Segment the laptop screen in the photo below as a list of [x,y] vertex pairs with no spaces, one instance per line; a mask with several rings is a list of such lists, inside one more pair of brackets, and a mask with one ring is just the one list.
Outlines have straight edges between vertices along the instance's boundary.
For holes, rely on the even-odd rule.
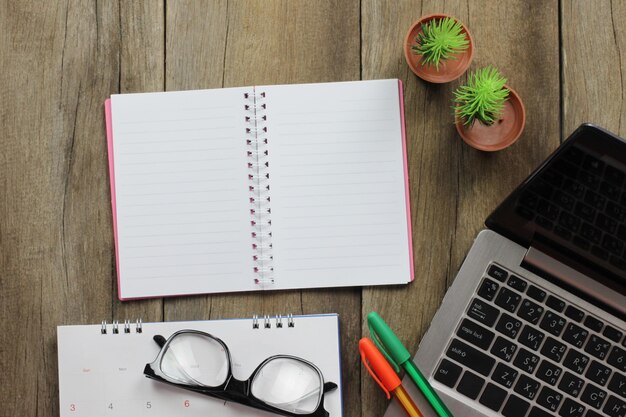
[[621,294],[626,294],[626,141],[592,125],[582,125],[490,215],[485,223],[489,228],[526,247],[532,246]]

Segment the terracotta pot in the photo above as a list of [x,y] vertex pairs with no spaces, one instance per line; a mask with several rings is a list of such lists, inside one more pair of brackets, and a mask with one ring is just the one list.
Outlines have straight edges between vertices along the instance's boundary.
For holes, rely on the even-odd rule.
[[465,126],[462,120],[457,119],[455,123],[458,133],[467,144],[477,149],[484,151],[497,151],[506,148],[515,142],[519,137],[523,131],[526,117],[524,106],[518,94],[508,86],[504,86],[510,91],[509,96],[505,102],[503,111],[500,119],[494,122],[491,126],[487,126],[476,120],[471,127]]
[[[404,52],[407,63],[411,70],[419,77],[426,81],[434,83],[444,83],[449,82],[458,78],[467,70],[473,58],[474,50],[474,41],[468,29],[456,18],[443,14],[430,14],[422,17],[412,24],[405,37],[404,44]],[[466,34],[469,44],[467,49],[445,61],[441,61],[438,69],[433,65],[428,64],[424,66],[421,62],[421,55],[416,55],[411,48],[416,43],[415,40],[418,34],[422,32],[422,25],[434,19],[441,19],[449,17],[462,24],[462,31]]]

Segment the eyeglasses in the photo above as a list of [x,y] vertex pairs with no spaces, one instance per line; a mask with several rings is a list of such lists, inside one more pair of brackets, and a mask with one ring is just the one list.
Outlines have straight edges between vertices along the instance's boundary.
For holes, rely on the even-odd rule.
[[334,382],[324,382],[322,373],[314,364],[298,357],[286,355],[275,355],[264,360],[244,382],[233,377],[231,357],[228,347],[222,340],[207,333],[193,330],[182,330],[172,334],[167,340],[158,334],[153,340],[162,348],[155,360],[145,366],[144,373],[147,377],[185,389],[223,400],[236,402],[255,408],[287,416],[329,417],[329,413],[324,408],[324,394],[337,388]]

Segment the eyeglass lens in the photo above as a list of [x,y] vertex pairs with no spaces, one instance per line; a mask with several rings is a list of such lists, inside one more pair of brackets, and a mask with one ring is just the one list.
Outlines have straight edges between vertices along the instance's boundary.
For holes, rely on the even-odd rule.
[[228,375],[229,364],[227,354],[223,346],[216,340],[205,335],[193,333],[182,333],[172,339],[162,357],[160,365],[161,371],[169,378],[188,385],[198,385],[212,387],[218,386],[224,383]]
[[251,386],[252,393],[255,397],[272,406],[282,410],[297,414],[310,414],[316,410],[322,397],[323,382],[319,373],[307,363],[288,358],[275,358],[265,363],[255,376]]

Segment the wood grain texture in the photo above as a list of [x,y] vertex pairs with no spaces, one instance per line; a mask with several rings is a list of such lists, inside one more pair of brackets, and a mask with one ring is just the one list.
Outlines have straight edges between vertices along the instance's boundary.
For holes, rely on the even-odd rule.
[[[591,121],[626,136],[625,80],[622,68],[626,67],[626,30],[619,19],[626,15],[626,3],[618,1],[552,0],[410,0],[390,1],[368,0],[262,0],[164,1],[0,0],[0,285],[0,385],[3,389],[0,416],[58,416],[56,325],[142,317],[146,320],[189,320],[271,314],[336,312],[340,314],[345,416],[381,416],[387,404],[383,394],[362,370],[356,347],[358,339],[369,334],[363,319],[371,309],[382,313],[411,351],[415,350],[471,242],[493,207],[582,121]],[[396,77],[404,81],[416,281],[408,286],[295,291],[188,297],[126,302],[118,302],[103,110],[103,100],[114,93],[227,87],[250,85],[352,80]],[[451,91],[464,79],[443,86],[429,85],[414,77],[403,60],[402,43],[406,30],[420,15],[441,11],[460,18],[471,30],[477,45],[473,69],[489,64],[497,66],[523,98],[527,112],[526,131],[515,146],[495,154],[480,153],[462,144],[452,124]]]
[[[397,77],[404,81],[415,262],[415,281],[407,288],[364,289],[362,314],[377,311],[395,325],[398,335],[411,351],[415,351],[468,249],[490,211],[559,143],[559,82],[558,13],[556,1],[447,1],[399,2],[395,8],[378,1],[364,1],[362,16],[363,40],[363,78]],[[452,92],[466,77],[445,85],[434,85],[423,82],[410,72],[405,62],[402,45],[405,34],[412,22],[421,16],[441,11],[456,17],[466,24],[474,37],[476,51],[470,71],[492,64],[500,69],[525,102],[527,111],[526,131],[516,144],[506,150],[493,154],[479,152],[463,144],[454,127],[451,106]],[[362,374],[363,416],[383,415],[386,401],[368,375]]]

